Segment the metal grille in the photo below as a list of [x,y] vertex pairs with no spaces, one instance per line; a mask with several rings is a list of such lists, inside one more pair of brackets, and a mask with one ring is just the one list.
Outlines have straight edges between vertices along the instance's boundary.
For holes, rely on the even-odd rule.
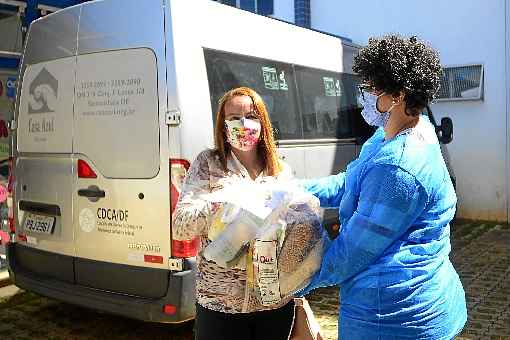
[[479,64],[474,65],[467,65],[451,67],[443,67],[444,72],[441,81],[441,85],[436,98],[439,101],[470,100],[483,100],[483,65]]
[[274,1],[272,0],[258,0],[257,3],[257,13],[263,15],[273,15],[274,13]]

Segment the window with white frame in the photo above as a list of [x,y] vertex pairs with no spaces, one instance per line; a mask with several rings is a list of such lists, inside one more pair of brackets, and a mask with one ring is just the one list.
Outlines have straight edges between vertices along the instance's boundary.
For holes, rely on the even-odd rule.
[[436,98],[437,101],[448,101],[471,100],[483,100],[483,79],[484,69],[482,64],[466,64],[468,65],[448,66],[443,67],[443,74],[441,80],[441,85]]

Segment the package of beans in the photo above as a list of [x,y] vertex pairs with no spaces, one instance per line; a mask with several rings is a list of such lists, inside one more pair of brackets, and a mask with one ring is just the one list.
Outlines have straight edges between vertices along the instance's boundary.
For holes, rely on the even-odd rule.
[[281,202],[282,206],[278,207],[270,218],[273,221],[266,221],[266,227],[261,230],[250,243],[247,268],[248,272],[248,284],[254,289],[259,300],[262,304],[267,306],[278,303],[282,299],[292,296],[296,292],[305,287],[310,281],[313,275],[319,270],[327,236],[321,225],[319,215],[319,201],[311,195],[294,191],[285,200]]

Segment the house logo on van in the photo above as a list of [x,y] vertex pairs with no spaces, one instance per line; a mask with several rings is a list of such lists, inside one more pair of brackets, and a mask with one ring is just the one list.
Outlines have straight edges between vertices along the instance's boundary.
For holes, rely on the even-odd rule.
[[33,114],[55,112],[58,95],[58,80],[49,72],[44,67],[34,79],[29,86],[29,94],[28,113]]
[[80,227],[83,231],[88,233],[94,230],[96,226],[96,218],[92,210],[88,208],[83,208],[85,209],[82,209],[79,215],[79,223]]

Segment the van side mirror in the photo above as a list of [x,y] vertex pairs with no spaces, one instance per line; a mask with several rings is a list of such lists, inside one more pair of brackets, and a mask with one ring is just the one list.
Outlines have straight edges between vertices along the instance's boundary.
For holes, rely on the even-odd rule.
[[453,123],[450,117],[443,117],[441,120],[441,124],[436,126],[436,133],[438,137],[440,143],[445,144],[446,144],[450,143],[453,139]]

